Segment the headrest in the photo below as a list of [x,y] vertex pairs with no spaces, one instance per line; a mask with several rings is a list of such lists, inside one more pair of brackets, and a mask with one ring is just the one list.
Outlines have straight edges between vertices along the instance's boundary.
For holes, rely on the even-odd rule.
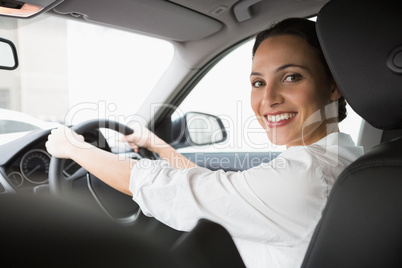
[[317,33],[325,56],[339,88],[350,105],[359,115],[374,127],[382,129],[393,129],[402,128],[402,0],[381,0],[377,1],[357,0],[332,0],[323,7],[319,13],[317,20]]

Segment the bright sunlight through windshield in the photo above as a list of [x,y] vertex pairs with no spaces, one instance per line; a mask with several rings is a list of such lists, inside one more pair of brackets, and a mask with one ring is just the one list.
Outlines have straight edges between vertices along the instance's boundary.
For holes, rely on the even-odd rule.
[[1,18],[0,29],[0,35],[13,41],[16,45],[21,66],[10,75],[9,71],[1,73],[2,85],[8,85],[0,91],[0,107],[23,112],[47,121],[56,121],[64,123],[67,118],[70,125],[92,118],[109,118],[115,115],[126,117],[135,114],[169,64],[173,56],[173,46],[167,42],[119,30],[73,21],[68,21],[49,16],[42,16],[31,20],[17,20],[5,18]]

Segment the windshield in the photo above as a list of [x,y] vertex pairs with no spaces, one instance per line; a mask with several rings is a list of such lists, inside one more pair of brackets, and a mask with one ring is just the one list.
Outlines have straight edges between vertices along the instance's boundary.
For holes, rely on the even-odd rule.
[[156,39],[124,31],[61,18],[56,16],[42,15],[33,19],[25,20],[19,20],[0,17],[0,37],[11,40],[16,46],[19,59],[19,67],[13,71],[0,70],[0,108],[22,112],[46,121],[55,121],[68,124],[74,124],[92,118],[105,118],[122,121],[131,115],[135,114],[169,64],[173,56],[173,47],[170,43]]

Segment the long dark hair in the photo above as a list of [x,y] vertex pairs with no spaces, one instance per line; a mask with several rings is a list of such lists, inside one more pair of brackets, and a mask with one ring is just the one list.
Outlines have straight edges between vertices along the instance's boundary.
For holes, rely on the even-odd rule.
[[[330,79],[334,80],[324,56],[318,39],[315,26],[315,22],[306,19],[300,18],[289,18],[282,21],[261,32],[256,35],[255,42],[252,51],[252,55],[253,59],[258,48],[263,41],[270,37],[282,35],[290,35],[297,36],[305,40],[315,49],[325,71],[329,78]],[[343,96],[338,100],[338,123],[345,119],[347,115],[346,106],[346,102]]]

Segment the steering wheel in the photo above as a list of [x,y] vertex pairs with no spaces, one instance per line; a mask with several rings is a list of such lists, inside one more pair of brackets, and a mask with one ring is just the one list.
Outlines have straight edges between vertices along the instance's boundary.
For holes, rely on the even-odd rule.
[[[131,225],[136,221],[141,212],[139,206],[133,201],[131,197],[116,190],[107,185],[81,167],[71,175],[66,176],[64,173],[65,166],[68,160],[52,157],[50,162],[49,171],[49,185],[51,193],[57,196],[69,197],[77,188],[72,187],[74,183],[80,185],[80,189],[84,188],[82,184],[86,184],[87,188],[84,192],[90,195],[104,212],[113,220],[124,225]],[[124,135],[132,134],[133,130],[129,127],[121,123],[109,120],[96,120],[87,121],[73,126],[72,129],[79,134],[82,134],[102,128],[106,128],[114,130]],[[148,157],[152,158],[153,154],[141,147],[140,154],[136,154],[136,158]],[[102,139],[97,144],[102,143],[106,144],[106,140]],[[111,210],[121,210],[116,213],[112,213]],[[100,133],[98,139],[104,137]]]

